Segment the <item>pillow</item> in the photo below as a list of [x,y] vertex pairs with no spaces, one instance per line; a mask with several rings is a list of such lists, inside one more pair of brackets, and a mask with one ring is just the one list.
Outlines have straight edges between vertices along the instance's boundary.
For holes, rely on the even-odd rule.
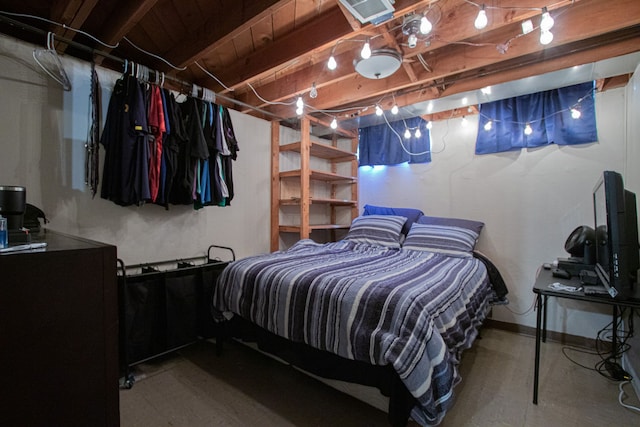
[[478,235],[475,231],[466,228],[444,225],[435,225],[414,223],[403,245],[404,249],[420,251],[428,251],[446,254],[454,256],[471,257]]
[[364,205],[364,209],[363,216],[374,215],[391,215],[402,216],[408,218],[402,229],[402,234],[406,235],[409,231],[412,225],[417,219],[423,215],[423,212],[421,210],[410,208],[397,208],[368,205]]
[[407,218],[402,216],[388,215],[369,215],[367,216],[360,216],[354,219],[348,232],[345,239],[359,243],[364,243],[393,248],[400,248],[401,230]]
[[438,217],[422,215],[416,222],[420,224],[440,225],[445,226],[452,226],[456,227],[465,228],[473,231],[479,236],[483,228],[484,224],[483,222],[476,221],[464,219],[454,218]]

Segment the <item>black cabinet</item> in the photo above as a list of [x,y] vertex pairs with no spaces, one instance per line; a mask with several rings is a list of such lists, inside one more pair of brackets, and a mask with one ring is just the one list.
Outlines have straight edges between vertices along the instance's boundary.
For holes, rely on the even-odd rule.
[[54,232],[44,229],[34,240],[47,242],[46,250],[0,254],[0,365],[2,379],[0,383],[0,424],[10,426],[119,426],[118,331],[118,307],[116,247]]

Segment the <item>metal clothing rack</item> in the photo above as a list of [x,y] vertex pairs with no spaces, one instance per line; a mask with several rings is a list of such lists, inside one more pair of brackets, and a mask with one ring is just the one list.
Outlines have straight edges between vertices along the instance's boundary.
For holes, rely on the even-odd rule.
[[[129,265],[118,259],[119,317],[120,371],[124,380],[121,387],[130,389],[136,380],[130,369],[136,365],[181,349],[202,339],[214,336],[214,324],[211,312],[212,293],[218,275],[228,263],[236,260],[234,249],[225,246],[211,245],[203,256]],[[216,249],[221,249],[230,253],[229,259],[225,260],[212,256]]]

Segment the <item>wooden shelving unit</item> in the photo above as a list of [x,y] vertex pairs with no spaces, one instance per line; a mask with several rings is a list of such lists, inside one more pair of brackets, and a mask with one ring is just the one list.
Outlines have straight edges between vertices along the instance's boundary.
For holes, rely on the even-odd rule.
[[[333,232],[330,240],[335,240],[335,230],[348,229],[352,220],[358,215],[358,194],[357,181],[358,167],[356,154],[358,141],[357,132],[335,129],[326,143],[312,140],[311,124],[328,128],[330,124],[310,116],[303,116],[300,121],[300,141],[280,145],[280,122],[276,121],[272,122],[272,167],[271,198],[271,251],[279,250],[281,233],[296,233],[300,239],[309,238],[313,231],[326,230]],[[280,171],[280,155],[287,152],[299,153],[299,168],[285,171]],[[299,224],[280,224],[281,209],[288,206],[299,207]],[[325,221],[320,224],[310,224],[310,211],[312,204],[326,207]],[[322,183],[329,196],[312,194],[312,183]],[[338,222],[338,209],[349,209],[348,221]],[[311,158],[322,159],[325,167],[311,169]],[[349,140],[350,150],[338,147],[339,140]],[[296,194],[283,196],[283,193],[288,193],[288,186],[295,188]],[[349,164],[348,173],[343,169],[339,172],[339,164]],[[345,186],[348,190],[348,198],[338,197],[338,193],[344,196]]]

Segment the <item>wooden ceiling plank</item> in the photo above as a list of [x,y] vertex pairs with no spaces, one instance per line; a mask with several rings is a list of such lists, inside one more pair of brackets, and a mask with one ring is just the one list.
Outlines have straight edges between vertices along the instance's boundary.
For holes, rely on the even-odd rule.
[[102,34],[98,38],[108,44],[115,44],[120,42],[129,32],[156,4],[159,0],[128,0],[120,3],[120,7],[116,8],[116,12],[105,21]]
[[[74,29],[80,29],[97,4],[97,0],[75,0],[71,1],[57,0],[51,5],[51,21],[62,23]],[[65,29],[61,27],[56,27],[54,33],[59,36],[66,39],[73,40],[77,32],[70,29]],[[57,48],[60,53],[64,53],[67,46],[66,44],[60,44]]]
[[[633,0],[621,0],[617,2],[625,5],[624,10],[595,0],[584,0],[575,5],[567,12],[557,17],[554,29],[555,38],[552,47],[599,35],[618,27],[626,28],[638,24],[640,20],[640,3]],[[343,79],[324,91],[330,91],[325,99],[333,99],[334,102],[320,103],[314,108],[323,109],[331,109],[346,104],[353,104],[359,100],[381,96],[392,91],[398,91],[415,85],[405,77],[396,73],[383,81],[368,80],[356,75]],[[447,52],[443,53],[437,62],[432,73],[423,72],[418,74],[418,83],[423,84],[461,72],[487,67],[501,58],[494,46],[457,46],[447,47]],[[509,49],[505,58],[511,59],[539,52],[543,54],[546,48],[538,43],[537,34],[532,34],[527,37],[521,37]],[[591,18],[595,12],[598,17],[599,26],[591,26]]]
[[251,28],[251,26],[263,19],[270,16],[276,11],[295,0],[241,0],[243,4],[242,13],[229,17],[218,11],[201,27],[188,34],[173,47],[165,53],[165,57],[168,61],[181,66],[186,66],[202,58],[207,56],[221,45],[226,43]]

